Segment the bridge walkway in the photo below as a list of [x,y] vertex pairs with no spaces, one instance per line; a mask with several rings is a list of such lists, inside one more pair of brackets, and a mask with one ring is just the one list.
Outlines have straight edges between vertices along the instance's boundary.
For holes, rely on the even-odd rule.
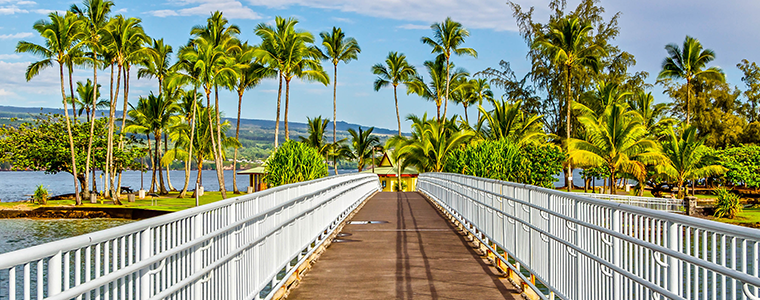
[[[372,197],[344,228],[338,238],[322,255],[311,270],[307,272],[300,285],[292,290],[287,299],[519,299],[519,292],[507,281],[500,277],[494,267],[489,266],[473,248],[464,235],[443,216],[437,209],[418,193],[381,192]],[[361,221],[386,221],[382,223],[365,224]]]

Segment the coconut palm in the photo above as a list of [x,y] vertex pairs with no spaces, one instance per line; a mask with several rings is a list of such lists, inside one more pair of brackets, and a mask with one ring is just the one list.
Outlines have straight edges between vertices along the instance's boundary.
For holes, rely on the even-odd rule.
[[[275,69],[280,73],[281,79],[285,81],[285,107],[284,118],[285,138],[289,139],[288,117],[289,107],[289,86],[292,79],[297,77],[303,80],[318,82],[325,85],[329,85],[329,79],[320,62],[322,55],[319,49],[312,45],[314,38],[308,31],[296,30],[295,25],[299,22],[292,18],[285,19],[278,16],[275,20],[275,26],[271,26],[265,23],[260,23],[254,31],[262,40],[262,44],[255,52],[256,57],[263,63]],[[278,125],[276,125],[275,134],[275,141],[279,132]],[[279,99],[281,92],[278,92],[278,117],[279,115]],[[279,118],[275,121],[279,124]]]
[[[26,71],[25,77],[27,81],[38,75],[40,71],[52,66],[56,62],[59,66],[59,70],[62,98],[66,120],[66,125],[69,141],[69,145],[72,163],[72,170],[75,175],[74,182],[76,204],[81,206],[82,202],[80,197],[76,159],[76,156],[67,104],[67,100],[64,82],[64,66],[66,62],[67,54],[77,47],[74,43],[82,36],[78,31],[81,21],[77,17],[70,13],[63,16],[56,12],[48,15],[50,22],[43,20],[37,21],[33,27],[45,41],[44,45],[35,44],[30,42],[22,41],[18,43],[15,51],[18,53],[30,53],[43,59],[29,65]],[[85,184],[82,188],[83,191],[87,190],[86,180],[88,173],[84,172]]]
[[362,51],[357,42],[354,38],[346,37],[341,28],[333,27],[331,32],[323,32],[319,34],[322,39],[322,46],[324,47],[324,51],[322,52],[323,58],[331,62],[334,67],[333,86],[333,143],[337,142],[336,138],[337,106],[337,67],[340,62],[348,63],[352,60],[358,59],[358,54]]
[[646,130],[652,138],[660,136],[664,128],[672,126],[676,122],[674,118],[666,117],[666,115],[669,105],[665,103],[654,104],[654,98],[650,92],[638,91],[633,97],[629,98],[628,102],[630,109],[637,112],[642,118],[642,123],[646,128]]
[[[86,114],[86,119],[89,124],[90,120],[91,104],[89,101],[93,96],[92,94],[96,91],[90,79],[86,79],[86,83],[80,82],[82,81],[77,82],[76,93],[78,97],[73,97],[73,102],[79,103],[80,107],[78,113],[79,116],[84,113]],[[97,108],[103,109],[109,107],[110,103],[106,99],[101,99],[96,103]],[[101,95],[100,90],[101,85],[99,83],[97,91],[97,95],[94,97],[100,98]]]
[[682,48],[675,44],[669,44],[665,46],[668,56],[662,63],[662,69],[658,75],[658,79],[666,78],[679,79],[686,79],[687,83],[686,114],[686,121],[687,125],[690,123],[691,91],[692,80],[714,80],[725,81],[725,77],[723,73],[719,68],[715,67],[706,68],[706,65],[715,59],[715,52],[709,49],[704,49],[701,43],[696,39],[690,36],[686,36]]
[[397,117],[398,129],[398,135],[401,136],[401,127],[400,116],[398,106],[397,88],[399,84],[406,84],[415,79],[416,73],[415,67],[409,64],[404,54],[400,54],[397,52],[389,52],[384,64],[375,64],[372,68],[372,73],[378,76],[374,82],[374,90],[378,91],[382,88],[391,85],[393,86],[394,98]]
[[[470,91],[471,97],[475,97],[477,101],[478,106],[482,106],[484,100],[490,101],[494,99],[494,95],[486,78],[474,78],[476,79],[471,79],[469,83],[472,88]],[[481,116],[480,110],[478,110],[478,115],[477,120],[480,120]]]
[[[134,60],[133,56],[140,55],[136,53],[148,39],[144,32],[139,19],[135,18],[126,18],[121,15],[117,15],[109,21],[102,35],[101,43],[112,55],[117,67],[116,89],[110,104],[108,128],[108,139],[105,172],[106,177],[110,184],[103,188],[108,196],[113,189],[113,197],[117,199],[119,192],[113,174],[111,174],[111,168],[113,157],[114,132],[116,105],[118,101],[122,70],[126,78],[128,71],[125,67],[129,60]],[[127,103],[127,98],[125,97],[122,120],[122,128],[125,124]],[[124,88],[126,93],[126,80]]]
[[[240,120],[242,108],[242,100],[245,91],[253,88],[259,85],[262,79],[276,77],[276,72],[272,69],[262,64],[253,61],[255,46],[249,46],[246,42],[240,46],[240,50],[236,52],[234,57],[237,64],[235,81],[233,86],[238,95],[238,106],[236,124],[236,131],[235,138],[239,139]],[[237,187],[237,172],[233,172],[233,193],[238,194],[240,193]],[[236,166],[238,154],[238,148],[235,147],[233,161],[233,170],[237,170]]]
[[443,119],[446,119],[447,104],[449,99],[450,91],[450,82],[454,79],[450,72],[452,67],[450,60],[452,53],[459,56],[464,55],[468,55],[477,58],[477,52],[471,48],[460,47],[464,42],[465,38],[469,36],[469,32],[463,27],[461,23],[453,21],[449,16],[441,23],[435,23],[430,26],[433,31],[433,37],[424,37],[420,40],[425,44],[433,48],[431,53],[438,53],[445,57],[445,86],[443,96],[443,100],[445,101]]
[[357,160],[358,171],[361,172],[366,164],[368,159],[371,159],[372,155],[372,151],[375,146],[379,145],[379,138],[371,134],[375,127],[370,127],[364,132],[360,126],[357,131],[350,127],[348,131],[351,136],[351,147],[353,150],[353,155]]
[[451,76],[446,76],[447,68],[451,67],[445,63],[445,56],[439,55],[435,61],[426,61],[424,64],[427,70],[431,81],[426,84],[422,76],[417,76],[406,84],[407,88],[407,94],[416,94],[429,101],[433,101],[436,105],[437,119],[439,122],[445,119],[445,112],[442,119],[440,111],[441,107],[447,99],[445,95],[448,84],[448,80],[456,81],[461,77],[469,76],[469,74],[461,68],[456,70]]
[[312,118],[307,117],[307,127],[308,136],[306,137],[300,136],[301,143],[302,142],[317,150],[319,154],[327,160],[328,155],[333,144],[325,143],[324,136],[325,130],[329,122],[329,119],[324,119],[320,116],[316,116],[318,117]]
[[668,128],[666,135],[666,140],[662,142],[662,153],[670,160],[670,164],[659,165],[655,168],[663,177],[676,182],[678,189],[678,197],[683,198],[686,194],[684,184],[686,180],[693,180],[722,174],[727,171],[723,166],[710,164],[709,156],[703,155],[704,151],[701,151],[704,146],[704,138],[697,138],[697,127],[690,126],[678,133],[672,126]]
[[511,104],[506,101],[498,101],[491,99],[490,101],[494,109],[490,111],[486,111],[481,105],[479,107],[482,117],[479,123],[487,126],[480,125],[480,134],[485,138],[491,140],[499,140],[508,139],[519,145],[543,142],[546,135],[543,131],[541,122],[543,115],[527,115],[522,109],[522,101],[518,100]]
[[152,134],[155,140],[153,171],[153,178],[155,178],[158,171],[159,191],[162,195],[167,193],[160,167],[160,149],[162,134],[163,130],[173,123],[178,121],[176,113],[178,109],[177,105],[171,100],[160,95],[158,97],[152,93],[147,97],[141,97],[138,102],[137,106],[132,106],[129,112],[131,120],[125,129],[128,132],[144,133],[147,132]]
[[[202,102],[203,95],[197,92],[199,84],[199,73],[195,70],[190,62],[182,59],[182,54],[179,61],[171,67],[172,71],[169,73],[167,87],[177,86],[192,85],[193,91],[185,92],[179,104],[180,110],[180,115],[184,117],[185,121],[190,129],[188,140],[186,147],[187,153],[185,164],[185,177],[183,189],[180,192],[178,198],[185,198],[189,184],[190,167],[193,157],[193,153],[196,136],[196,124],[195,124],[198,108]],[[198,177],[195,186],[200,186],[200,181]],[[178,52],[185,53],[184,47]],[[197,167],[202,169],[202,164]]]
[[[587,68],[591,70],[595,73],[598,72],[600,64],[600,57],[606,53],[602,47],[592,41],[590,36],[590,32],[593,28],[589,22],[584,22],[575,16],[568,16],[551,23],[549,27],[549,31],[535,39],[530,47],[545,53],[550,58],[551,62],[559,68],[564,75],[565,79],[565,91],[567,115],[566,120],[566,140],[570,140],[571,108],[572,95],[571,88],[571,76],[577,69]],[[572,185],[571,177],[572,169],[569,163],[566,172],[566,185],[569,192]]]
[[[206,107],[210,107],[218,111],[218,106],[210,103],[210,95],[212,91],[220,83],[230,82],[229,78],[236,78],[234,58],[227,56],[228,49],[226,45],[220,45],[214,46],[213,40],[201,38],[197,38],[189,45],[180,51],[181,60],[187,61],[193,69],[193,72],[197,72],[197,78],[204,90],[206,97]],[[224,182],[222,154],[220,139],[220,132],[217,131],[216,137],[212,136],[211,141],[214,150],[214,157],[217,176],[223,198],[226,198],[226,190]],[[219,127],[212,123],[211,129]],[[218,123],[219,116],[217,115],[214,120]],[[218,96],[214,102],[218,104]]]
[[469,79],[463,76],[452,82],[450,82],[452,90],[449,95],[450,96],[450,100],[457,104],[461,104],[464,109],[465,121],[469,126],[469,120],[467,112],[467,107],[477,103],[478,99],[473,95],[472,91],[472,87]]
[[404,166],[410,165],[415,166],[420,172],[441,172],[451,152],[473,137],[475,133],[469,130],[459,130],[456,125],[454,120],[455,116],[450,120],[444,120],[440,122],[436,120],[427,120],[425,115],[421,120],[415,116],[411,115],[406,118],[413,121],[412,130],[412,137],[408,138],[401,136],[395,136],[388,140],[388,145],[394,148],[398,152],[397,157],[399,161],[404,160]]
[[[216,11],[208,18],[206,26],[195,26],[191,31],[193,38],[190,43],[197,44],[198,53],[202,53],[201,59],[195,59],[195,68],[202,68],[205,75],[201,76],[207,96],[207,106],[215,109],[215,115],[216,124],[212,124],[212,129],[216,129],[216,138],[212,138],[212,144],[214,151],[216,171],[222,197],[226,199],[226,190],[223,169],[223,162],[222,157],[224,153],[223,148],[221,126],[221,116],[219,108],[218,85],[228,86],[236,77],[235,69],[235,61],[229,54],[239,51],[239,41],[236,36],[241,32],[238,26],[229,23],[221,11]],[[215,88],[215,102],[212,107],[209,100],[211,87]]]
[[580,100],[583,105],[579,106],[575,106],[572,108],[578,110],[578,114],[590,114],[594,116],[599,116],[605,111],[608,106],[623,103],[633,95],[633,93],[626,91],[621,91],[617,83],[600,81],[596,85],[594,90],[583,95]]
[[[108,16],[114,3],[108,0],[83,0],[82,6],[72,5],[70,11],[80,16],[83,21],[82,28],[84,35],[80,43],[90,49],[89,62],[93,67],[93,84],[97,87],[97,69],[101,66],[101,62],[98,56],[102,51],[101,37],[108,22]],[[92,145],[94,133],[94,126],[95,122],[91,122],[85,167],[85,179],[90,171],[92,152]],[[92,104],[94,116],[97,99],[93,94]],[[87,189],[84,189],[86,198],[90,195]],[[84,183],[87,184],[87,179]]]
[[607,167],[610,171],[610,179],[611,193],[616,194],[616,177],[619,172],[629,174],[643,183],[646,176],[646,166],[656,164],[667,163],[667,158],[663,156],[656,142],[647,138],[646,128],[641,122],[641,117],[635,111],[629,111],[627,105],[623,103],[607,106],[602,115],[597,118],[587,115],[579,116],[578,121],[584,126],[586,134],[586,140],[572,139],[568,140],[569,160],[583,168],[594,167]]

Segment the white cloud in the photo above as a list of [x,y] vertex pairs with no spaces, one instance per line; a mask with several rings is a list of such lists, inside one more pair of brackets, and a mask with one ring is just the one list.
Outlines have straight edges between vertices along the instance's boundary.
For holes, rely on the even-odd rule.
[[[275,8],[282,8],[295,5],[357,13],[369,16],[387,18],[398,20],[432,23],[442,21],[448,16],[470,28],[483,28],[499,30],[516,30],[516,24],[511,15],[511,10],[503,0],[462,0],[458,1],[446,0],[407,0],[403,1],[395,0],[280,0],[276,1],[266,0],[247,0],[254,5]],[[523,7],[536,6],[537,11],[547,6],[542,1],[530,0],[524,1]]]
[[5,89],[3,88],[4,89],[0,89],[0,96],[14,96],[17,94],[13,92]]
[[195,1],[191,0],[189,1],[178,1],[176,3],[182,6],[190,4],[196,5],[200,3],[200,5],[186,8],[180,8],[173,10],[168,9],[151,11],[147,13],[157,17],[182,16],[193,16],[200,15],[204,16],[218,10],[223,12],[227,18],[234,19],[262,19],[261,15],[255,12],[238,1],[225,0],[219,1],[209,0]]
[[19,1],[15,4],[20,5],[36,5],[37,3],[33,1],[27,1],[21,0],[23,1]]
[[0,7],[0,15],[10,15],[18,13],[28,13],[28,11],[23,9],[21,9],[16,6],[8,6],[4,7]]
[[356,23],[352,20],[347,18],[333,17],[332,20],[339,22],[347,23],[351,24]]
[[430,25],[426,25],[410,24],[404,24],[396,27],[402,29],[417,30],[426,30],[430,29]]
[[62,15],[63,15],[68,11],[64,10],[60,10],[44,9],[36,9],[31,11],[40,14],[46,15],[50,13],[57,12]]
[[56,67],[51,68],[41,71],[39,75],[27,82],[25,79],[25,73],[26,69],[31,62],[10,62],[0,61],[0,90],[11,91],[15,93],[43,94],[52,95],[60,93],[60,90],[50,87],[58,87],[60,84]]
[[21,33],[9,34],[4,34],[0,35],[0,39],[19,39],[29,37],[31,37],[33,34],[29,32],[19,32]]
[[17,59],[21,58],[21,55],[17,54],[0,54],[0,60],[8,60]]

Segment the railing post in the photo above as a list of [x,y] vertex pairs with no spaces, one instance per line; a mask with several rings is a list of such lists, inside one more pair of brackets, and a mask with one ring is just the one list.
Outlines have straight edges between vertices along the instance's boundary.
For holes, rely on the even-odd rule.
[[[230,271],[229,278],[227,279],[228,283],[228,299],[237,299],[237,273],[238,271],[237,266],[238,264],[236,259],[233,259],[228,262],[230,265],[228,270]],[[237,235],[235,230],[230,233],[228,237],[229,238],[228,245],[228,252],[232,252],[236,250],[237,246]],[[228,209],[228,220],[229,224],[233,224],[236,222],[235,209],[235,203],[232,203]]]
[[58,295],[61,291],[61,281],[62,269],[61,264],[62,262],[61,257],[62,253],[60,251],[50,258],[48,262],[48,296]]
[[[198,214],[193,217],[193,231],[194,239],[198,239],[203,236],[203,223],[202,214]],[[202,261],[202,253],[201,246],[196,246],[194,250],[193,265],[193,274],[200,272],[203,268]],[[194,284],[194,295],[193,299],[203,299],[202,290],[202,285],[201,280],[197,280]]]
[[[140,234],[140,260],[143,261],[149,258],[152,254],[152,248],[151,229],[150,228],[143,230]],[[140,289],[139,291],[140,299],[150,299],[150,278],[149,269],[142,269],[140,272]]]
[[[617,267],[621,267],[621,253],[622,249],[621,245],[621,241],[619,238],[611,236],[613,244],[612,246],[613,250],[613,264]],[[622,279],[622,275],[617,272],[613,272],[613,295],[612,299],[621,299]],[[622,233],[621,218],[621,213],[619,209],[614,209],[612,215],[612,230],[618,233]]]
[[[669,256],[667,270],[668,268],[668,290],[673,293],[679,294],[678,273],[678,264],[677,259],[673,256]],[[667,247],[672,250],[680,252],[678,245],[678,239],[679,235],[678,230],[678,224],[671,221],[667,221],[668,229],[667,231],[668,243]]]

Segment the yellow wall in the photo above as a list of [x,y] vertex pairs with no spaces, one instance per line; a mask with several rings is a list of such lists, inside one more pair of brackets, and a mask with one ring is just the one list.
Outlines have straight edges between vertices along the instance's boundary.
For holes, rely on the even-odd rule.
[[[393,177],[380,177],[381,185],[383,187],[383,191],[386,192],[393,191],[393,187],[397,184],[397,178]],[[407,187],[403,190],[406,192],[411,191],[415,191],[417,178],[415,177],[401,177],[402,185]]]

